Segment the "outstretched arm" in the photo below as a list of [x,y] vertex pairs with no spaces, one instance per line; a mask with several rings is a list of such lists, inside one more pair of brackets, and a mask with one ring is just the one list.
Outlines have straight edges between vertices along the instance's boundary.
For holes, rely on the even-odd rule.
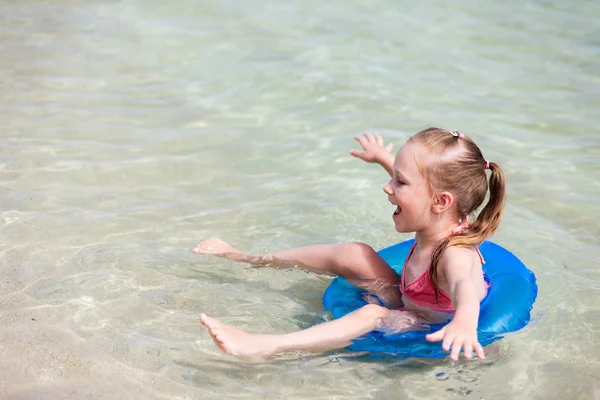
[[355,139],[362,147],[364,151],[354,150],[349,151],[351,155],[370,163],[379,163],[388,173],[391,177],[393,174],[393,169],[394,155],[390,153],[393,146],[392,142],[385,146],[384,145],[383,139],[379,133],[372,134],[365,131],[364,136],[356,136]]
[[452,253],[452,260],[447,253],[440,261],[438,273],[443,273],[448,282],[453,306],[456,311],[452,320],[440,330],[427,336],[428,341],[442,341],[442,347],[447,351],[451,349],[451,360],[458,361],[460,351],[464,348],[465,358],[470,359],[474,351],[481,360],[485,358],[483,347],[478,341],[477,329],[480,307],[480,301],[473,278],[472,270],[473,266],[467,249],[457,248],[451,248]]

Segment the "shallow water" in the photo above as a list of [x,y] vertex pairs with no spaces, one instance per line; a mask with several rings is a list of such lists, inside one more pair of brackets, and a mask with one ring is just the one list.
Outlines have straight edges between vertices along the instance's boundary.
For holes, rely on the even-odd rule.
[[[0,1],[0,241],[0,398],[197,399],[235,398],[338,399],[356,398],[581,399],[600,398],[600,352],[596,342],[600,326],[600,122],[600,3],[588,0],[562,4],[543,1],[474,2],[332,1],[221,1],[4,1]],[[376,129],[398,146],[412,133],[431,125],[462,130],[476,139],[488,159],[501,163],[507,172],[509,199],[503,224],[493,240],[515,252],[537,275],[540,293],[530,326],[489,347],[487,361],[451,364],[448,360],[370,360],[342,350],[321,355],[287,356],[263,366],[245,366],[219,352],[197,320],[201,311],[251,331],[288,332],[320,321],[321,297],[330,279],[306,273],[249,268],[219,259],[195,256],[190,251],[200,239],[218,235],[241,249],[257,253],[306,244],[361,240],[379,248],[407,238],[394,232],[390,207],[381,191],[386,174],[349,156],[354,134]]]

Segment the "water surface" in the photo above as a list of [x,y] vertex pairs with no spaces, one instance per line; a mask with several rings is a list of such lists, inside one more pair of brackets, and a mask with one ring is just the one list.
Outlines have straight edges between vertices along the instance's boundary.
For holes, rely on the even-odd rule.
[[[56,398],[143,399],[283,398],[288,399],[445,399],[449,398],[490,399],[600,399],[600,353],[596,343],[600,325],[600,44],[600,3],[588,0],[561,4],[544,1],[508,2],[304,1],[21,1],[0,1],[0,318],[0,397],[14,399]],[[220,353],[197,321],[201,311],[248,331],[290,332],[321,321],[321,297],[330,279],[297,271],[257,270],[219,259],[195,256],[190,250],[203,238],[218,236],[249,252],[259,253],[307,244],[363,240],[377,249],[408,238],[393,231],[392,210],[381,190],[387,179],[384,171],[349,157],[354,135],[376,129],[399,147],[410,134],[431,125],[461,130],[473,136],[489,160],[501,163],[507,174],[509,199],[503,223],[494,240],[515,253],[537,274],[540,293],[530,326],[489,347],[487,361],[370,360],[342,350],[320,355],[286,356],[266,366],[246,366]]]

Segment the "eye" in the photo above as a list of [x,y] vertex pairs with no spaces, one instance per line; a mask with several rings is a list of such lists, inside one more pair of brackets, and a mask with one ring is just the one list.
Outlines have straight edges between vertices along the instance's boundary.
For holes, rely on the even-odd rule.
[[397,184],[400,185],[404,185],[405,183],[399,179],[396,179]]

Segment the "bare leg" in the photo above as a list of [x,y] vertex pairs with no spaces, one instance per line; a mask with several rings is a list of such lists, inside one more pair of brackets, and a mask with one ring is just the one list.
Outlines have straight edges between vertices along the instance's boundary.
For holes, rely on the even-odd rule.
[[201,242],[193,251],[199,254],[210,254],[236,261],[250,263],[256,265],[277,268],[298,268],[316,273],[325,274],[340,275],[350,279],[365,279],[370,280],[381,278],[396,281],[399,275],[369,246],[363,243],[348,243],[317,245],[281,251],[265,255],[251,255],[241,252],[220,239],[214,238]]
[[241,262],[277,268],[298,268],[308,271],[321,274],[340,275],[345,277],[355,285],[377,296],[390,308],[398,308],[402,306],[401,297],[398,287],[399,276],[371,247],[363,243],[349,243],[318,245],[286,250],[265,255],[250,255],[237,250],[221,239],[216,238],[201,242],[193,251],[199,254],[210,254]]
[[203,314],[200,316],[201,323],[207,327],[213,339],[220,349],[229,354],[249,362],[265,362],[276,354],[283,352],[297,350],[312,352],[319,352],[349,346],[352,340],[361,336],[379,326],[380,321],[389,315],[390,311],[386,308],[372,304],[368,304],[342,318],[314,326],[302,331],[287,334],[275,335],[251,334],[226,325]]
[[219,238],[215,238],[201,242],[193,251],[199,254],[210,254],[241,262],[277,268],[298,268],[315,273],[323,274],[338,275],[345,277],[353,284],[375,295],[388,307],[394,309],[402,306],[401,295],[398,288],[399,276],[371,247],[363,243],[348,243],[317,245],[287,250],[265,255],[248,255],[234,248]]

